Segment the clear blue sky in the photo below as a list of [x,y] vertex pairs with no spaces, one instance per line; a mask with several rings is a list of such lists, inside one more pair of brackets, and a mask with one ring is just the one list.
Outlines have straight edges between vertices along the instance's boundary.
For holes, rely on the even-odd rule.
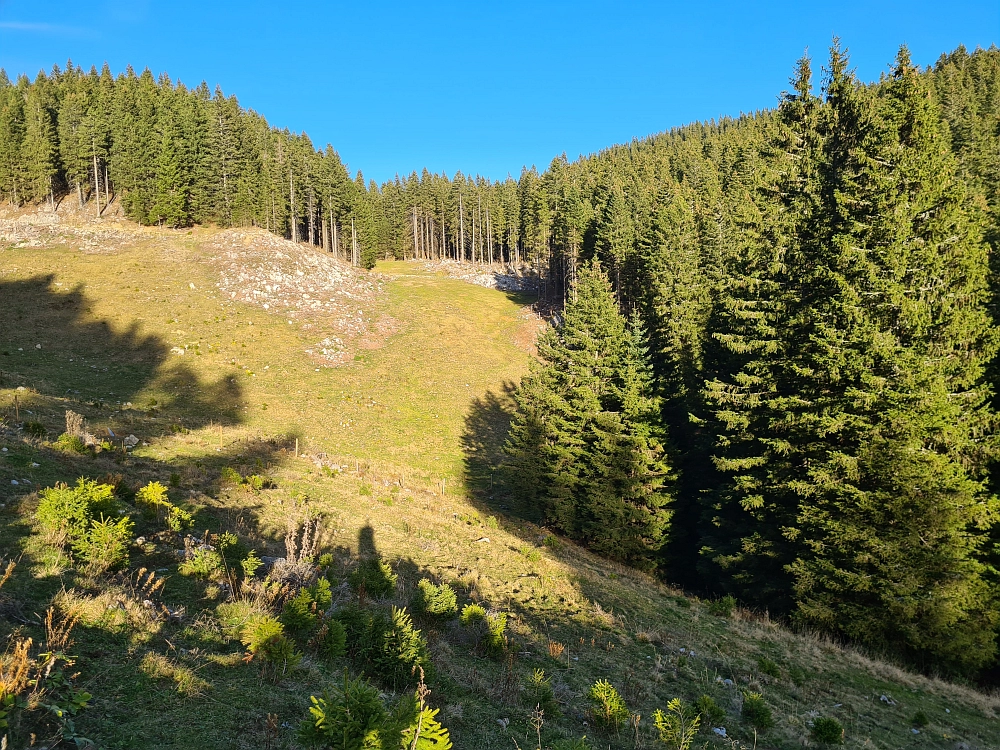
[[85,68],[107,62],[116,74],[130,64],[195,85],[204,79],[262,114],[274,125],[307,132],[318,147],[331,142],[351,168],[380,181],[423,168],[451,173],[459,169],[497,179],[535,162],[541,169],[558,153],[575,156],[692,121],[771,107],[786,85],[794,62],[808,46],[819,67],[835,32],[849,48],[859,76],[870,81],[886,69],[901,42],[909,44],[915,62],[924,66],[961,43],[971,48],[1000,44],[1000,4],[997,0],[790,2],[521,2],[310,2],[99,0],[0,0],[0,65],[12,76],[64,65],[68,57]]

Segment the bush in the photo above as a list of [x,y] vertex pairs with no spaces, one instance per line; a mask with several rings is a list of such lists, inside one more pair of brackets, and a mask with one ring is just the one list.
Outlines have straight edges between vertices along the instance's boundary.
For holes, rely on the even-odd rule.
[[546,717],[551,719],[559,717],[560,713],[559,705],[555,698],[550,678],[546,677],[544,670],[535,668],[527,683],[524,695],[525,702],[530,709],[538,708],[544,712]]
[[737,600],[731,595],[727,595],[719,599],[709,603],[708,608],[709,613],[716,616],[727,617],[731,615],[737,606]]
[[293,644],[284,633],[284,629],[281,623],[269,615],[257,615],[250,618],[244,627],[241,636],[241,640],[253,658],[257,658],[263,661],[266,666],[270,666],[276,669],[290,669],[295,667],[301,659],[302,655],[296,652]]
[[380,644],[379,652],[373,661],[380,679],[394,688],[416,680],[415,673],[421,669],[430,679],[432,668],[428,647],[421,631],[414,628],[412,620],[406,610],[393,607],[390,626],[386,630]]
[[[450,750],[453,746],[450,739],[448,730],[440,724],[436,717],[441,709],[432,709],[422,704],[416,696],[411,699],[404,695],[400,702],[411,700],[414,705],[407,713],[412,713],[412,718],[402,729],[399,747],[405,750]],[[397,709],[397,714],[404,713]]]
[[820,717],[814,720],[811,734],[813,739],[822,744],[843,744],[844,738],[844,730],[840,723],[835,719],[831,717]]
[[243,482],[243,478],[240,473],[230,467],[224,467],[220,473],[220,484],[224,486],[238,486]]
[[355,604],[338,609],[332,617],[343,625],[347,638],[347,646],[352,656],[362,662],[368,662],[373,658],[389,626],[389,621],[386,611],[379,609],[366,609]]
[[250,550],[245,559],[241,561],[241,566],[243,570],[245,578],[249,579],[254,577],[258,569],[263,565],[263,561],[259,558],[254,550]]
[[248,475],[244,480],[244,485],[252,492],[257,493],[263,490],[268,484],[268,480],[262,476],[254,474],[252,475]]
[[700,715],[693,714],[683,703],[680,699],[675,698],[668,702],[666,712],[657,709],[653,716],[653,722],[658,734],[659,742],[675,750],[688,750],[698,731],[701,719]]
[[100,574],[119,567],[128,561],[128,551],[133,539],[133,524],[130,518],[107,519],[102,516],[100,520],[92,521],[88,533],[74,542],[73,549],[88,565],[93,572]]
[[726,716],[725,712],[714,700],[711,696],[703,695],[695,702],[695,709],[701,718],[703,724],[714,727],[722,725]]
[[329,581],[325,579],[319,579],[313,586],[303,587],[296,596],[288,600],[284,605],[281,620],[290,631],[300,635],[313,627],[322,613],[332,604],[332,595]]
[[164,522],[168,529],[176,532],[180,532],[193,526],[194,522],[192,514],[176,506],[169,501],[167,487],[154,480],[138,490],[136,494],[136,502],[147,515],[154,515],[159,519]]
[[325,578],[320,578],[312,585],[306,588],[311,598],[316,604],[318,611],[324,612],[332,605],[332,595],[331,586],[329,580]]
[[506,652],[507,642],[505,631],[507,620],[507,613],[501,612],[487,612],[481,605],[471,604],[464,607],[460,616],[460,623],[474,632],[476,640],[476,650],[487,656],[496,658],[501,656]]
[[594,723],[605,730],[617,732],[630,719],[631,715],[622,697],[609,681],[599,680],[592,685],[588,691],[587,696],[590,703],[589,713]]
[[231,637],[242,637],[243,631],[252,619],[261,613],[250,602],[238,600],[219,604],[216,609],[216,615],[224,633]]
[[168,497],[168,491],[166,487],[157,481],[151,481],[139,489],[136,493],[136,502],[144,511],[148,510],[158,514],[161,505],[169,504]]
[[742,709],[742,717],[756,729],[762,731],[766,731],[774,726],[774,722],[771,710],[760,693],[752,692],[745,692]]
[[307,590],[301,589],[297,595],[287,600],[283,607],[280,619],[282,623],[289,631],[300,635],[313,627],[316,623],[318,616],[314,608],[314,601]]
[[215,550],[203,549],[197,549],[189,560],[183,562],[178,566],[178,571],[181,575],[204,579],[208,579],[223,568],[223,560],[221,554]]
[[311,696],[310,718],[302,723],[298,735],[299,741],[310,747],[332,750],[375,750],[392,745],[388,743],[389,716],[377,689],[364,680],[349,680],[345,671],[343,688],[337,688],[319,698]]
[[346,631],[343,625],[337,620],[324,620],[309,643],[310,647],[322,658],[331,661],[340,657],[345,653],[346,645]]
[[930,721],[926,715],[922,710],[918,710],[914,715],[911,721],[914,726],[920,728],[927,727],[930,723]]
[[23,431],[29,436],[37,438],[45,438],[47,431],[43,424],[37,421],[24,422]]
[[378,556],[362,559],[357,568],[349,575],[349,582],[352,589],[359,594],[363,593],[369,596],[376,597],[386,596],[394,591],[397,581],[397,577],[388,564]]
[[111,517],[117,515],[117,502],[114,497],[114,488],[110,485],[80,478],[75,487],[71,488],[64,484],[41,491],[41,499],[35,516],[43,529],[54,535],[64,535],[64,541],[73,544],[84,537],[88,532],[94,519],[101,515]]
[[485,619],[486,611],[483,607],[477,604],[467,604],[462,610],[460,617],[460,623],[464,626],[472,626]]
[[446,583],[436,585],[427,579],[420,579],[413,600],[413,608],[415,612],[429,619],[449,619],[457,613],[457,598],[454,589]]
[[762,657],[757,662],[758,669],[761,673],[774,678],[780,678],[781,673],[778,665],[769,659]]
[[392,608],[391,614],[380,608],[368,609],[355,605],[338,609],[333,618],[345,628],[347,645],[353,657],[361,664],[372,667],[375,676],[382,682],[395,688],[415,679],[414,674],[415,668],[422,668],[429,677],[433,671],[426,642],[421,632],[413,627],[412,620],[404,609]]
[[552,746],[552,750],[592,750],[591,746],[587,743],[585,736],[579,739],[565,739],[557,740]]
[[87,446],[83,439],[79,436],[66,433],[62,433],[55,442],[54,447],[59,450],[69,453],[75,453],[82,454],[87,453]]

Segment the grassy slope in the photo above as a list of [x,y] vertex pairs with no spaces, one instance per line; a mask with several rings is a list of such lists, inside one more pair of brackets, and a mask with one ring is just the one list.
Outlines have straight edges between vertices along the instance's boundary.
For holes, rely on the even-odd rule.
[[[123,474],[131,484],[178,475],[172,495],[198,510],[198,528],[235,529],[247,543],[276,554],[288,520],[308,508],[325,514],[326,543],[347,567],[363,526],[372,527],[377,548],[403,572],[398,603],[404,603],[421,574],[452,581],[463,596],[509,610],[517,655],[512,670],[521,683],[534,667],[552,675],[564,705],[562,719],[547,721],[542,740],[596,733],[584,724],[585,686],[606,676],[623,691],[647,733],[652,710],[676,695],[690,700],[709,693],[727,710],[728,732],[752,745],[753,733],[739,721],[738,687],[764,692],[779,725],[757,741],[759,747],[798,747],[809,738],[808,721],[817,714],[836,716],[847,727],[847,747],[906,748],[1000,747],[999,701],[967,689],[918,676],[748,615],[711,616],[704,605],[632,572],[601,561],[567,543],[543,545],[544,531],[489,508],[490,463],[504,430],[508,388],[527,368],[532,319],[507,295],[423,272],[409,263],[379,266],[390,278],[374,313],[396,321],[396,332],[375,348],[356,347],[349,365],[319,369],[304,351],[315,343],[318,331],[261,309],[228,302],[214,290],[215,270],[200,247],[211,231],[189,233],[142,232],[110,254],[83,254],[73,246],[2,249],[0,258],[0,414],[12,414],[15,394],[24,419],[38,420],[57,435],[67,407],[85,414],[92,427],[126,427],[148,443],[131,456],[70,457],[8,429],[1,432],[0,545],[24,556],[5,592],[22,614],[41,611],[53,596],[84,608],[77,641],[81,679],[97,698],[78,725],[104,747],[292,747],[290,730],[267,739],[267,713],[294,724],[304,717],[307,697],[335,679],[340,669],[310,664],[277,685],[260,680],[254,667],[240,663],[241,647],[221,636],[210,615],[221,596],[217,589],[176,575],[176,562],[163,553],[132,561],[166,569],[165,603],[187,607],[182,624],[165,623],[149,615],[124,589],[85,579],[29,531],[34,488],[87,475]],[[441,706],[457,748],[512,747],[497,719],[510,718],[509,733],[525,748],[528,708],[512,698],[504,666],[472,657],[453,627],[428,632],[440,674],[430,702]],[[257,495],[218,489],[217,476],[223,465],[271,474],[278,487]],[[297,437],[301,453],[323,454],[348,469],[334,476],[292,450]],[[597,746],[633,747],[625,731],[621,737],[600,737]],[[915,735],[910,720],[921,709],[932,723]],[[760,674],[761,657],[778,665],[778,677]],[[566,646],[560,660],[549,658],[549,640]],[[728,744],[705,732],[696,743]],[[20,625],[0,619],[0,636]]]

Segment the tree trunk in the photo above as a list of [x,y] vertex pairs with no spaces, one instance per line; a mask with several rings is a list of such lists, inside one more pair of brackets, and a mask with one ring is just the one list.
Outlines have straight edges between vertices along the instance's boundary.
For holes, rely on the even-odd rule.
[[97,208],[97,217],[100,218],[102,210],[101,207],[100,182],[100,175],[98,165],[97,154],[95,145],[93,152],[94,180],[96,206]]
[[461,261],[465,261],[464,236],[464,206],[461,193],[460,191],[459,219],[460,217],[459,228],[459,252]]
[[291,231],[291,239],[294,243],[298,241],[297,234],[297,224],[295,210],[295,199],[293,178],[291,170],[289,170],[290,198]]
[[352,244],[352,266],[358,266],[358,249],[354,217],[352,216],[351,222]]
[[310,188],[309,197],[309,218],[308,222],[309,234],[309,243],[312,245],[316,245],[315,221],[314,195],[312,190]]

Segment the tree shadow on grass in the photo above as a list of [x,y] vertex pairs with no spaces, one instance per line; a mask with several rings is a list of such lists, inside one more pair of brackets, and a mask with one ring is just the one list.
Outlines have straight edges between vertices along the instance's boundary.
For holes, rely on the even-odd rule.
[[25,386],[45,396],[71,398],[95,404],[133,402],[146,390],[164,394],[156,408],[166,409],[194,425],[210,423],[239,424],[243,405],[243,391],[234,375],[224,375],[214,382],[203,382],[189,365],[171,351],[170,345],[158,336],[142,333],[139,321],[122,331],[115,331],[107,320],[96,320],[89,314],[94,302],[78,287],[64,291],[55,286],[54,275],[50,274],[0,284],[0,386]]
[[543,521],[539,508],[527,504],[509,489],[508,469],[505,465],[504,445],[516,407],[514,396],[517,385],[507,380],[498,391],[489,391],[484,395],[473,400],[466,416],[462,436],[464,483],[475,501],[489,510],[502,513],[535,523]]

